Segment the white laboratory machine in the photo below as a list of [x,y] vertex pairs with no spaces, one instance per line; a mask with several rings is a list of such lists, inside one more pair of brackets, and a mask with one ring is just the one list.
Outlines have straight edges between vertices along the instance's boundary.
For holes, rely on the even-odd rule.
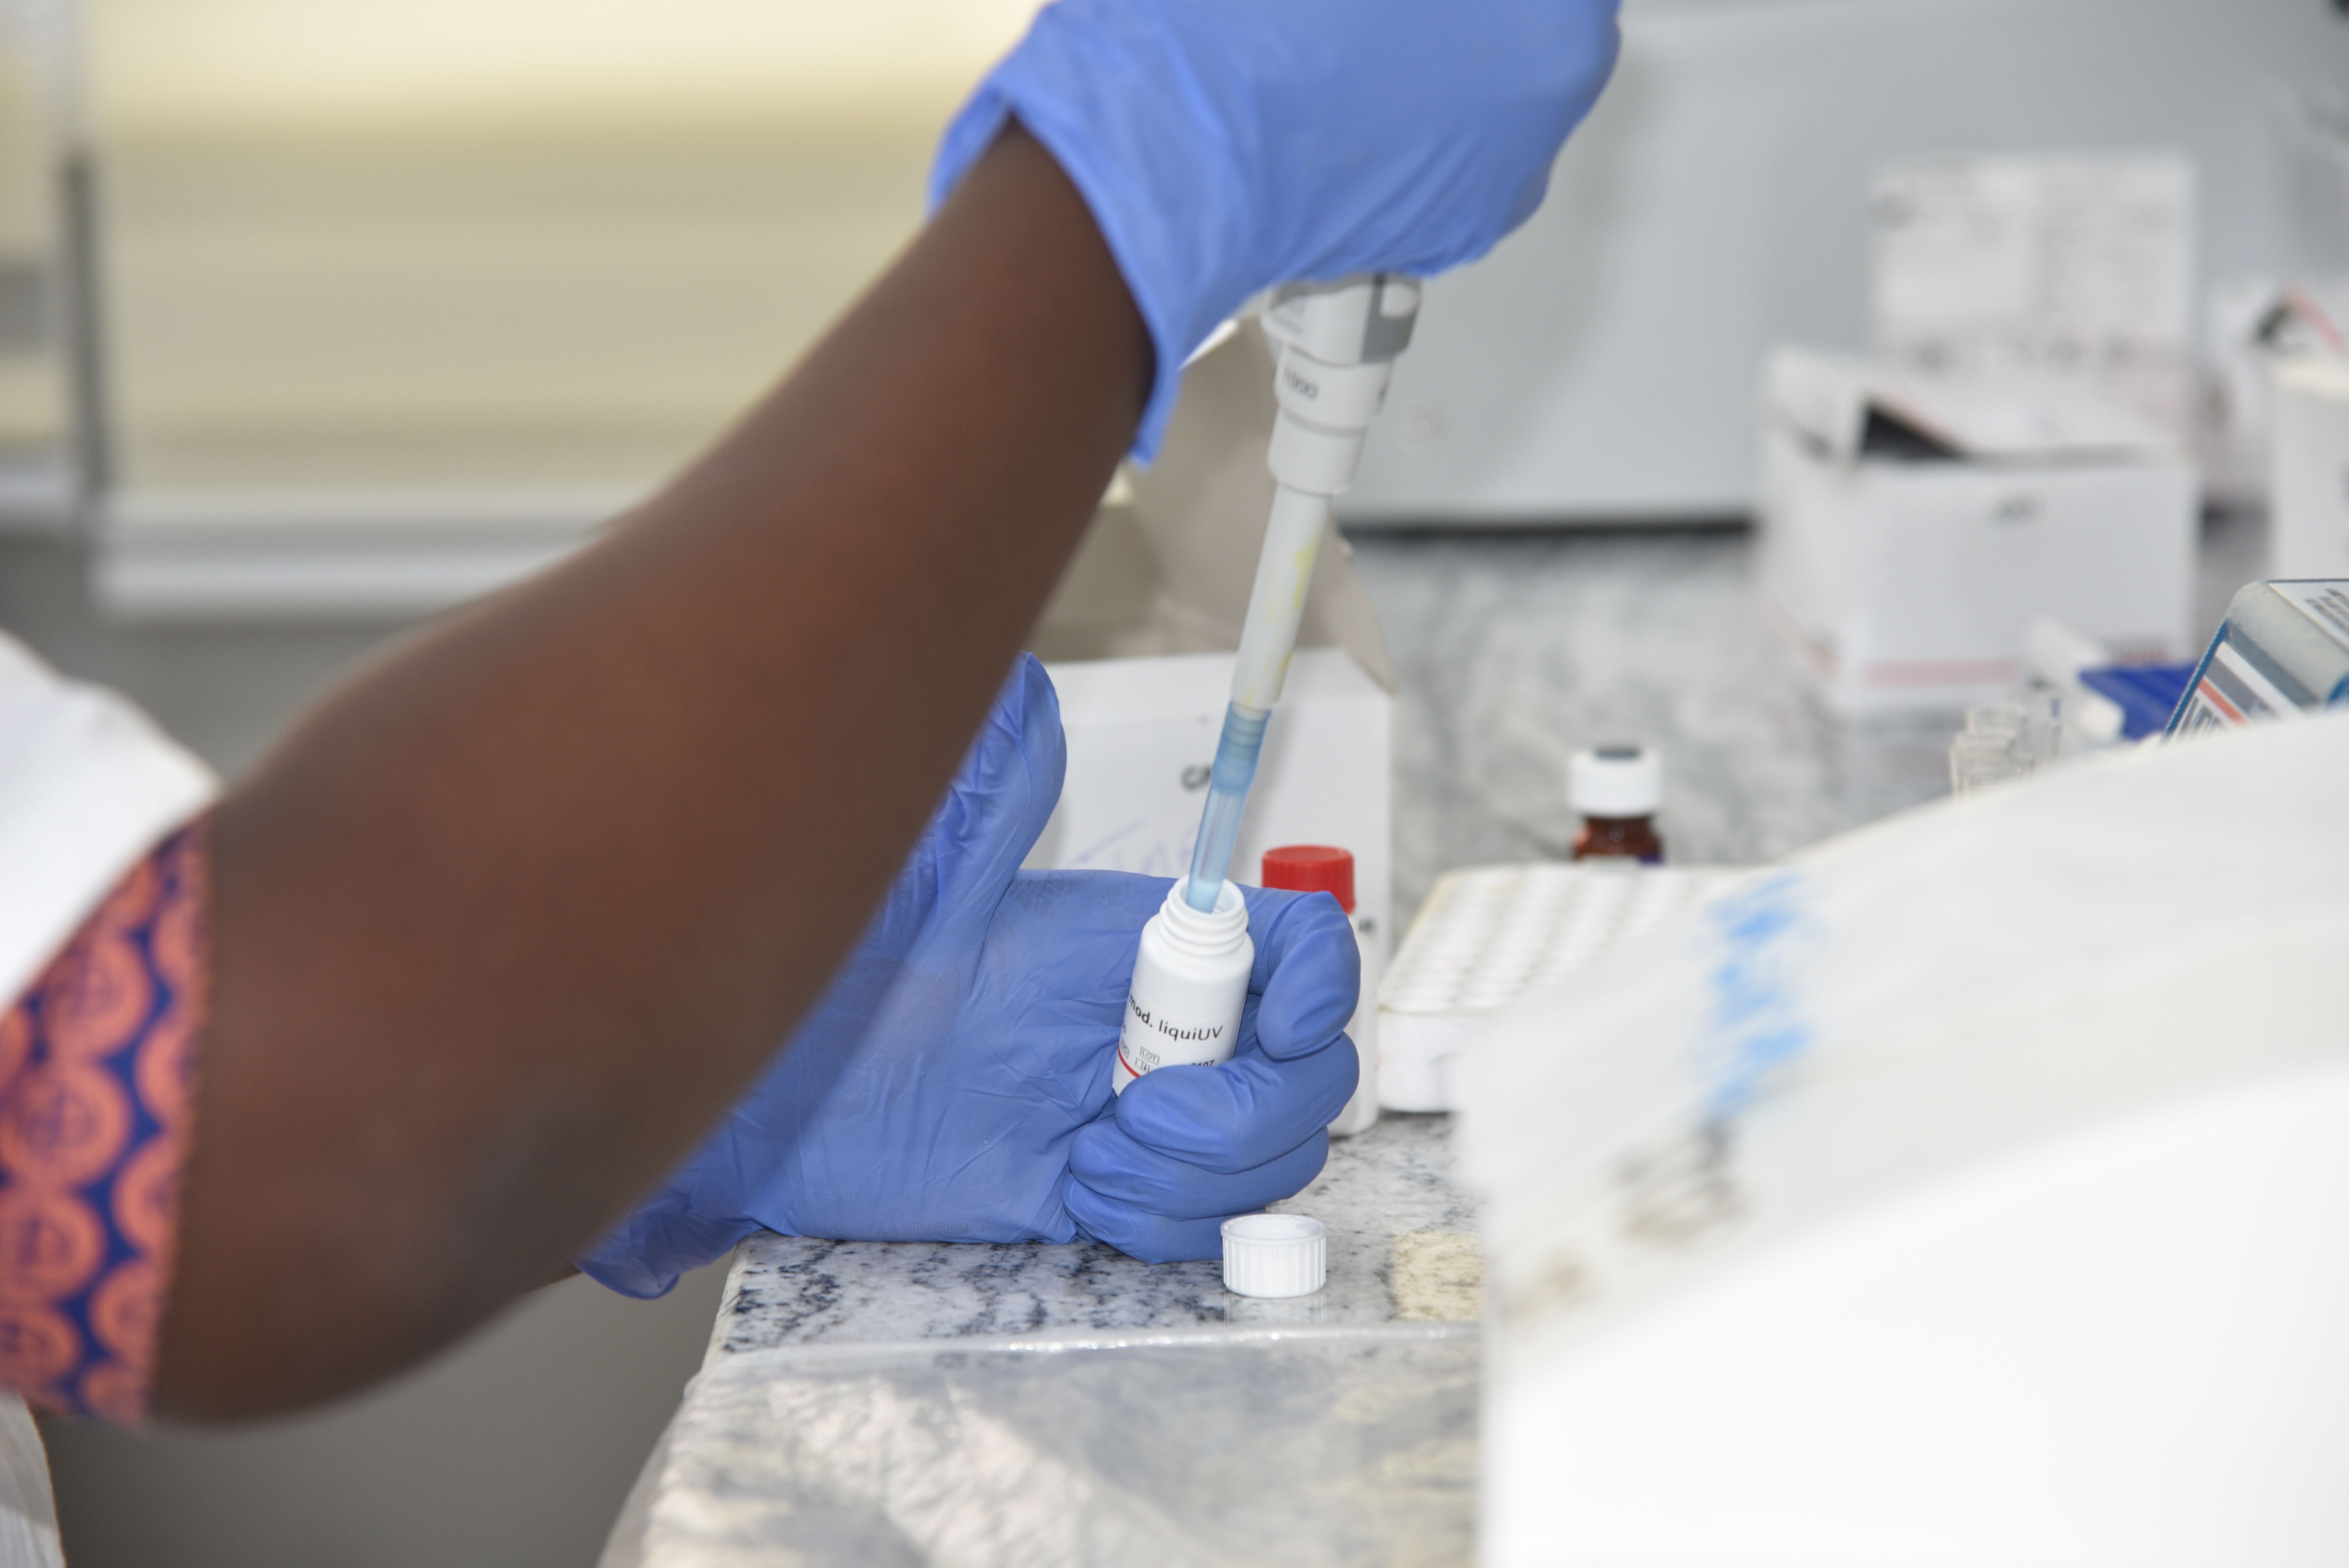
[[1856,832],[1747,877],[1518,1004],[1459,1064],[1468,1169],[1489,1194],[1482,1561],[1491,1568],[2011,1565],[2323,1564],[2349,1552],[2349,1052],[2341,954],[2349,951],[2349,821],[2337,808],[2349,764],[2349,713],[2101,756]]

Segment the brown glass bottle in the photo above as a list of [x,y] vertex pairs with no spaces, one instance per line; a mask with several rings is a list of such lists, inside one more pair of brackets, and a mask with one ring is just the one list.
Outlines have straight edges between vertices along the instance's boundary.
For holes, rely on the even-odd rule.
[[1624,818],[1588,817],[1573,841],[1572,859],[1631,858],[1646,863],[1661,863],[1665,848],[1649,816]]
[[1663,861],[1665,845],[1654,827],[1653,815],[1661,803],[1662,778],[1661,760],[1650,750],[1637,745],[1609,745],[1577,751],[1569,769],[1569,803],[1585,819],[1571,848],[1573,860],[1625,859],[1653,864]]

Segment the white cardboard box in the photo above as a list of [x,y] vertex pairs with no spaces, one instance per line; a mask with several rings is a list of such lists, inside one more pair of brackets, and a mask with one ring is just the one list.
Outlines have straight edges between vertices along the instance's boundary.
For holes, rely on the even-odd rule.
[[2192,593],[2199,510],[2196,472],[2172,442],[2149,423],[2080,387],[2027,377],[1905,377],[1866,361],[1785,348],[1773,355],[1766,376],[1758,503],[1761,586],[1771,619],[1838,709],[1850,713],[1955,707],[1995,695],[2021,678],[2025,634],[2033,619],[2046,614],[2099,640],[2125,662],[2178,660],[2193,655]]
[[2280,363],[2273,370],[2273,429],[2270,576],[2287,579],[2349,577],[2349,361],[2311,358]]
[[[1233,670],[1232,655],[1210,654],[1051,664],[1068,738],[1069,767],[1061,801],[1030,861],[1033,865],[1181,876],[1188,868]],[[1343,648],[1300,650],[1292,663],[1282,701],[1271,725],[1234,858],[1233,880],[1256,884],[1265,850],[1290,843],[1328,843],[1350,850],[1356,860],[1357,922],[1381,943],[1388,925],[1392,819],[1389,758],[1392,697]]]
[[[1238,634],[1273,494],[1265,458],[1274,417],[1273,359],[1252,324],[1192,365],[1158,461],[1131,473],[1105,504],[1030,641],[1055,680],[1068,741],[1068,769],[1060,806],[1028,861],[1031,867],[1109,869],[1176,877],[1187,871],[1229,689]],[[1233,861],[1233,880],[1257,883],[1265,849],[1301,842],[1338,845],[1356,857],[1357,923],[1381,958],[1390,924],[1392,672],[1384,642],[1346,544],[1333,531],[1324,541],[1283,695],[1270,724]]]
[[2192,433],[2192,299],[2197,210],[2195,161],[2184,153],[2143,150],[1903,156],[1879,165],[1870,189],[1874,347],[1889,364],[1936,371],[2034,368],[2049,378],[2087,386],[2145,416],[2176,440]]

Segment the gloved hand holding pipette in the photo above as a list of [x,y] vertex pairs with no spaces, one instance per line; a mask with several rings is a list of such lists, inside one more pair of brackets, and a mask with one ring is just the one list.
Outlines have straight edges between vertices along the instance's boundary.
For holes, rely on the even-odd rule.
[[1237,653],[1233,680],[1188,872],[1142,930],[1114,1078],[1117,1092],[1163,1066],[1216,1065],[1229,1059],[1238,1040],[1244,984],[1252,957],[1239,894],[1226,879],[1271,715],[1281,691],[1333,499],[1352,483],[1367,429],[1381,404],[1395,358],[1410,339],[1419,304],[1419,285],[1406,278],[1375,275],[1285,290],[1267,317],[1267,329],[1282,346],[1275,374],[1278,408],[1267,457],[1276,487]]
[[1164,880],[1112,873],[1019,873],[1059,795],[1064,752],[1057,703],[1041,666],[1023,657],[931,824],[851,962],[765,1077],[661,1190],[579,1263],[586,1272],[627,1295],[656,1295],[759,1227],[834,1239],[1069,1242],[1082,1233],[1153,1262],[1216,1255],[1220,1220],[1295,1194],[1319,1172],[1328,1145],[1322,1130],[1352,1090],[1357,1060],[1343,1030],[1355,1002],[1358,963],[1350,926],[1332,899],[1250,889],[1247,898],[1257,957],[1237,1057],[1214,1073],[1167,1074],[1112,1104],[1108,1070],[1133,960],[1133,933],[1166,896]]
[[1231,984],[1170,957],[1179,948],[1210,949],[1243,963],[1219,900],[1268,722],[1280,691],[1331,500],[1350,485],[1365,433],[1418,314],[1417,273],[1436,273],[1482,254],[1539,205],[1554,155],[1609,76],[1618,46],[1614,5],[1526,0],[1366,7],[1342,0],[1059,0],[950,126],[933,180],[941,196],[1013,114],[1053,152],[1093,209],[1153,335],[1157,367],[1136,450],[1154,451],[1185,359],[1213,326],[1258,291],[1288,284],[1267,322],[1283,346],[1278,385],[1281,411],[1268,457],[1278,485],[1189,877],[1151,926],[1136,972],[1119,1088],[1158,1064],[1220,1061],[1232,1050]]
[[949,126],[931,180],[934,203],[951,190],[1013,115],[1050,150],[1085,198],[1138,304],[1156,349],[1155,378],[1136,445],[1144,457],[1155,450],[1186,358],[1209,333],[1258,293],[1289,284],[1381,273],[1426,277],[1480,257],[1540,205],[1553,160],[1607,80],[1618,52],[1617,0],[1057,0]]

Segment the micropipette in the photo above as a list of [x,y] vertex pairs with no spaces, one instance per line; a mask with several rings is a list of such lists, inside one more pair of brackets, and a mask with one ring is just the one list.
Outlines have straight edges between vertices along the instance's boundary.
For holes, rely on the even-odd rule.
[[1389,273],[1285,287],[1263,318],[1268,334],[1281,345],[1276,380],[1278,411],[1268,457],[1277,489],[1245,618],[1234,680],[1185,895],[1194,909],[1210,913],[1224,884],[1269,717],[1282,689],[1314,565],[1334,500],[1353,481],[1367,428],[1380,411],[1396,358],[1409,343],[1419,303],[1419,283]]

